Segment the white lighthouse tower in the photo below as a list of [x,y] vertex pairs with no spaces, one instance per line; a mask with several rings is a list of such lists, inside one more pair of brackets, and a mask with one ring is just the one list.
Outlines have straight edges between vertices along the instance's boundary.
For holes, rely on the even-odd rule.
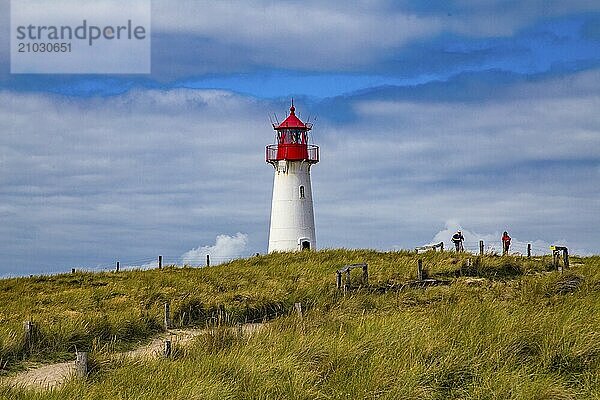
[[308,144],[309,138],[308,132],[312,129],[311,124],[302,122],[295,114],[295,108],[292,101],[289,115],[280,125],[272,124],[276,132],[277,144],[266,146],[266,161],[275,168],[268,252],[281,251],[293,251],[315,249],[316,245],[315,228],[310,173],[311,166],[319,161],[319,146]]

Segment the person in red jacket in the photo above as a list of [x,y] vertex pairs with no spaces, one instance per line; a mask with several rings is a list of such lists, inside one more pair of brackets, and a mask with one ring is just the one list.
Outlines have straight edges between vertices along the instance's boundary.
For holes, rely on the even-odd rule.
[[508,254],[511,241],[511,237],[508,235],[507,231],[504,231],[502,238],[503,248],[503,255],[507,255]]

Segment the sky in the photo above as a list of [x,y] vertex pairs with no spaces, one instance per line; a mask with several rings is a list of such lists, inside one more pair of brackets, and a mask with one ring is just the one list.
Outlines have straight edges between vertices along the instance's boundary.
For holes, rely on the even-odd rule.
[[505,229],[513,236],[516,252],[532,242],[535,253],[547,252],[550,244],[564,244],[577,254],[600,254],[600,4],[596,1],[314,1],[152,1],[151,74],[10,74],[10,2],[0,0],[0,257],[0,277],[68,271],[73,267],[101,270],[112,267],[118,259],[125,266],[153,266],[159,253],[168,262],[202,263],[207,253],[217,262],[267,251],[273,168],[264,162],[264,147],[275,140],[269,117],[285,118],[292,96],[299,116],[314,122],[312,141],[321,147],[321,161],[311,169],[318,248],[410,249],[449,238],[454,229],[464,230],[468,248],[483,239],[491,252]]

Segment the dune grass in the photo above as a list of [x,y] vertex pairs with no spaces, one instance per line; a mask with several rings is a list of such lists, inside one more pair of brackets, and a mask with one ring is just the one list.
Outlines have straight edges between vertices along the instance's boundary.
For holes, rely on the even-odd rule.
[[[417,256],[423,259],[429,276],[449,281],[443,285],[424,288],[405,284],[416,277],[416,255],[406,252],[379,252],[364,250],[330,250],[315,252],[261,256],[204,269],[178,268],[110,274],[84,274],[0,280],[1,358],[8,361],[7,369],[18,369],[25,360],[48,360],[71,356],[74,346],[94,350],[95,368],[87,382],[72,381],[57,390],[42,393],[6,388],[0,389],[0,398],[15,399],[283,399],[401,398],[544,399],[600,398],[600,302],[596,299],[600,288],[600,257],[573,258],[574,267],[565,273],[550,272],[550,258],[482,257],[431,252]],[[224,328],[200,336],[191,347],[177,350],[171,359],[110,362],[99,343],[110,342],[123,348],[162,329],[162,302],[171,301],[175,324],[182,326],[228,323],[270,319],[265,329],[244,336]],[[352,275],[354,290],[344,294],[335,289],[334,271],[346,263],[369,262],[370,287],[361,287],[359,273]],[[23,348],[21,320],[30,318],[40,326],[32,348]],[[306,310],[302,318],[291,312],[294,302],[302,302]]]

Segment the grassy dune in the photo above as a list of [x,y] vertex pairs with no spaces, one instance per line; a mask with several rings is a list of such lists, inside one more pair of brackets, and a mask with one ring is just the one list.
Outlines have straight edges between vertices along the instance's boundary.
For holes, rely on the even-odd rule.
[[[407,284],[416,277],[416,255],[405,252],[379,252],[363,250],[328,250],[317,252],[260,256],[203,269],[180,268],[100,274],[81,274],[0,280],[0,354],[5,372],[11,373],[32,361],[72,360],[74,348],[92,350],[95,367],[87,382],[71,381],[57,391],[38,393],[0,387],[0,398],[15,399],[282,399],[402,398],[543,399],[600,398],[600,257],[572,258],[573,268],[565,273],[550,272],[550,258],[478,257],[448,253],[421,254],[428,275],[447,282],[443,285],[424,288]],[[170,360],[108,362],[107,349],[124,348],[161,330],[162,304],[169,299],[176,326],[224,325],[237,322],[271,320],[266,328],[248,336],[223,328],[199,337],[192,346],[177,350]],[[333,272],[343,264],[369,262],[370,287],[360,287],[360,274],[352,275],[355,289],[345,294],[336,291]],[[23,346],[22,321],[30,318],[38,327],[32,346]],[[295,302],[301,302],[306,309],[302,319],[291,311]]]

